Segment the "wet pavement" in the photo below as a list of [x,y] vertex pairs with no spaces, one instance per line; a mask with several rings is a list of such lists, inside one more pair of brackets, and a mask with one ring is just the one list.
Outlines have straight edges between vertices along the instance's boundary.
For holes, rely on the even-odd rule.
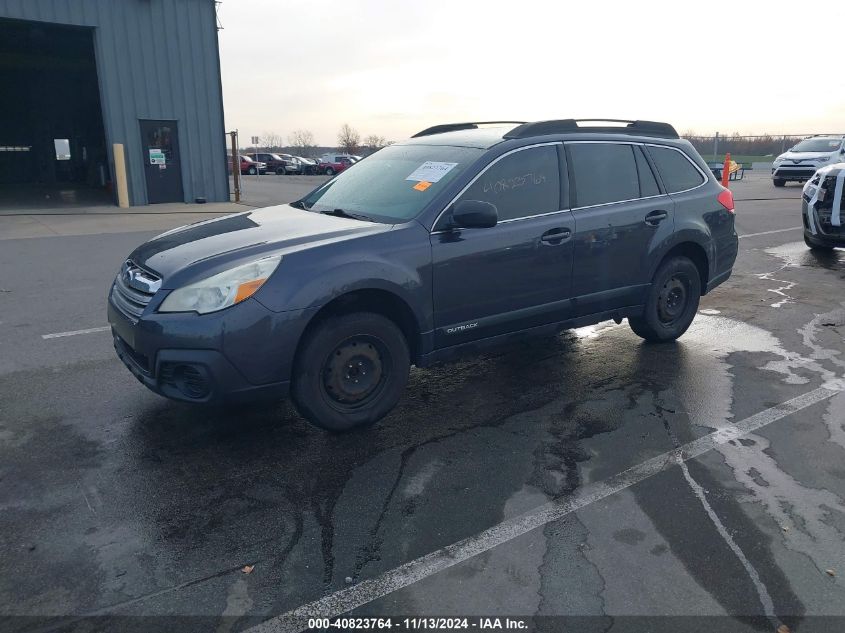
[[[104,294],[123,255],[152,232],[0,240],[0,616],[226,616],[219,620],[184,620],[178,630],[242,630],[273,617],[262,630],[288,630],[289,612],[303,606],[323,614],[443,615],[584,616],[566,630],[647,630],[629,616],[670,615],[672,630],[845,630],[845,296],[845,251],[813,254],[802,243],[797,186],[768,201],[770,182],[753,178],[735,186],[741,251],[732,279],[705,298],[691,330],[674,345],[646,345],[626,327],[608,322],[423,371],[413,369],[410,386],[396,411],[372,429],[337,436],[309,427],[288,405],[197,408],[164,400],[142,388],[114,356],[108,332],[48,338],[41,336],[104,326]],[[692,448],[746,422],[751,430],[695,453]],[[46,623],[35,617],[0,620],[3,630],[28,630]],[[563,630],[560,621],[539,619],[536,630]],[[656,458],[666,464],[644,470]]]

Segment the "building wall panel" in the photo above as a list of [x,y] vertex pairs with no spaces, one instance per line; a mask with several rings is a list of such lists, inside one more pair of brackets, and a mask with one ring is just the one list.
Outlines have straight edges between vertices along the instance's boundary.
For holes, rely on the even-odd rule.
[[0,17],[88,27],[93,27],[105,131],[108,142],[125,144],[131,204],[147,204],[139,119],[177,120],[178,124],[185,201],[203,197],[211,201],[228,201],[228,185],[221,87],[217,42],[215,7],[213,0],[0,0]]

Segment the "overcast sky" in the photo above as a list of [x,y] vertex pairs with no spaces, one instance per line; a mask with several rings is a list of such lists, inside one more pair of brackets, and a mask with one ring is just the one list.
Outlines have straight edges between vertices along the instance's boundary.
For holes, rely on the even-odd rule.
[[600,117],[663,120],[673,123],[680,132],[800,133],[845,131],[845,74],[842,70],[845,4],[839,0],[820,4],[817,11],[796,10],[795,0],[738,0],[731,2],[692,0],[554,0],[449,0],[338,0],[331,2],[276,0],[223,0],[218,13],[224,29],[219,33],[227,129],[239,128],[242,139],[272,131],[286,137],[297,128],[312,130],[319,145],[336,145],[338,128],[345,122],[362,133],[400,140],[431,124],[469,120]]

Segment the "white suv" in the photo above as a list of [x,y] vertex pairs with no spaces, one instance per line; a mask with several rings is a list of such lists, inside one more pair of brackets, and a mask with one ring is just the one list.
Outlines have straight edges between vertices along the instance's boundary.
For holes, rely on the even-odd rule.
[[773,163],[772,174],[773,184],[777,187],[782,187],[788,181],[804,182],[813,176],[817,169],[828,165],[845,161],[845,135],[817,135],[805,139],[775,159]]

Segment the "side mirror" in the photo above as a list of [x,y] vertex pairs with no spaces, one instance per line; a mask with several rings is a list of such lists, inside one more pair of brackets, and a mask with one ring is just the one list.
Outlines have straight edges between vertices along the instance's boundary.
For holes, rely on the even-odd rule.
[[498,221],[498,212],[496,206],[488,202],[473,200],[463,200],[456,203],[452,208],[451,218],[453,226],[465,228],[489,228],[495,226]]

